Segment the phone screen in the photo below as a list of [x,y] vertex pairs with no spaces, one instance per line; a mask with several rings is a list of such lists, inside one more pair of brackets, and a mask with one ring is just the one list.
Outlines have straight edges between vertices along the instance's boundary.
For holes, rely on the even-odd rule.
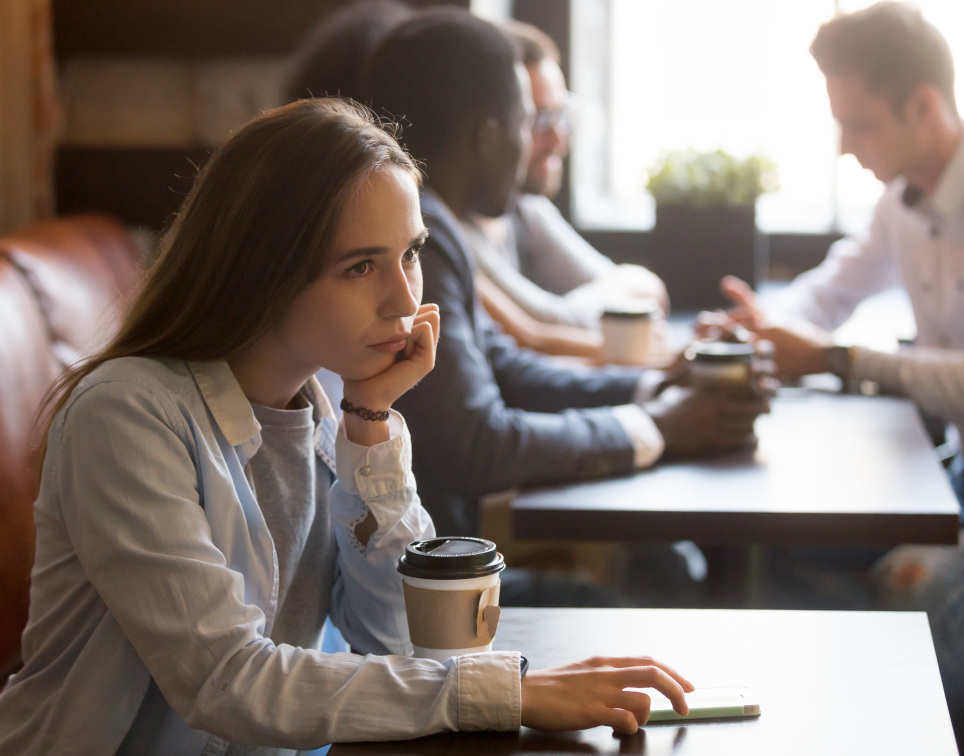
[[668,699],[660,693],[650,690],[645,691],[651,698],[651,707],[650,722],[701,719],[754,717],[760,715],[760,705],[747,687],[721,687],[719,688],[701,688],[685,695],[690,710],[688,715],[684,717],[676,713]]

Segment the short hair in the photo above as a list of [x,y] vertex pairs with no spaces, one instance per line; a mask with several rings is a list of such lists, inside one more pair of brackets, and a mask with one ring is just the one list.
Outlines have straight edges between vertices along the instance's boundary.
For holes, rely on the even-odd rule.
[[424,11],[397,26],[386,35],[370,57],[363,73],[362,91],[376,112],[402,124],[402,141],[412,155],[431,169],[431,161],[446,157],[464,129],[491,117],[505,123],[519,97],[519,81],[515,68],[517,60],[516,50],[504,33],[494,25],[458,8],[432,8]]
[[415,14],[410,5],[402,0],[359,0],[326,15],[306,36],[292,56],[289,75],[284,90],[284,102],[290,102],[302,98],[328,96],[360,100],[360,75],[367,57],[386,33],[397,24]]
[[516,45],[521,56],[522,63],[526,66],[535,66],[547,58],[558,65],[561,61],[560,51],[555,41],[546,33],[533,25],[512,19],[505,22],[502,27]]
[[931,84],[939,90],[956,115],[953,60],[948,44],[936,27],[924,20],[918,9],[903,3],[886,1],[878,3],[862,10],[839,16],[822,25],[811,45],[810,51],[825,77],[852,73],[861,76],[869,89],[885,97],[896,112],[900,110],[915,87],[922,83]]

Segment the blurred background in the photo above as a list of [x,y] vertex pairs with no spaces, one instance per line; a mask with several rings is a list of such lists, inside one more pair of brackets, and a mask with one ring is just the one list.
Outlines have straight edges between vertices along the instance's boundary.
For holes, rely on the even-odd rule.
[[[724,150],[739,157],[762,153],[776,164],[780,186],[757,202],[756,225],[763,239],[758,281],[786,278],[819,262],[834,239],[867,223],[881,185],[851,157],[837,157],[837,138],[818,69],[807,52],[818,25],[838,12],[869,5],[865,0],[732,0],[468,0],[456,3],[494,21],[513,16],[540,26],[558,41],[575,106],[568,180],[556,203],[596,247],[619,261],[642,262],[672,280],[653,238],[654,201],[645,188],[647,173],[665,150]],[[213,147],[231,130],[278,102],[289,58],[308,29],[344,2],[335,0],[6,0],[0,4],[0,233],[46,217],[90,210],[104,211],[151,232],[165,227]],[[920,0],[921,9],[946,35],[958,60],[964,59],[964,4],[958,0]],[[413,0],[413,7],[442,4],[428,0]]]

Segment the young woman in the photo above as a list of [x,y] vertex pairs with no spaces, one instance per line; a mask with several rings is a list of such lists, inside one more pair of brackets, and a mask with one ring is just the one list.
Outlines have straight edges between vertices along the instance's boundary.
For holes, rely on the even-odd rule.
[[[63,378],[51,415],[40,492],[35,507],[37,541],[29,622],[23,637],[24,666],[0,693],[0,753],[241,754],[248,747],[307,749],[332,741],[406,738],[448,729],[577,728],[605,724],[629,733],[648,715],[648,697],[623,688],[655,686],[685,710],[683,677],[647,658],[590,660],[567,668],[531,672],[521,683],[518,652],[463,656],[442,663],[406,657],[409,646],[397,560],[408,542],[434,534],[415,492],[405,420],[391,410],[393,402],[432,368],[440,320],[434,305],[421,305],[419,174],[411,160],[365,111],[337,100],[301,101],[260,117],[232,137],[212,156],[166,240],[164,249],[119,335],[104,351]],[[312,375],[323,366],[343,376],[346,405],[340,426]],[[323,654],[316,650],[324,621],[329,614],[353,647],[374,655]]]

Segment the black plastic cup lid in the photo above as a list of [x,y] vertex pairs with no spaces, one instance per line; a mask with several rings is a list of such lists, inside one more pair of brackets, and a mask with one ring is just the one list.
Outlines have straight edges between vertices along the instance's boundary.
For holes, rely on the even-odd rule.
[[643,299],[633,300],[607,306],[602,313],[602,317],[618,319],[647,319],[655,316],[659,310],[659,305],[654,301]]
[[397,569],[401,574],[411,577],[440,580],[459,579],[468,579],[487,576],[499,572],[505,568],[503,556],[497,552],[495,543],[485,539],[469,537],[439,537],[410,543],[400,558]]
[[710,341],[699,341],[687,348],[686,355],[688,359],[701,362],[716,363],[750,362],[755,352],[755,347],[751,344],[740,342]]

